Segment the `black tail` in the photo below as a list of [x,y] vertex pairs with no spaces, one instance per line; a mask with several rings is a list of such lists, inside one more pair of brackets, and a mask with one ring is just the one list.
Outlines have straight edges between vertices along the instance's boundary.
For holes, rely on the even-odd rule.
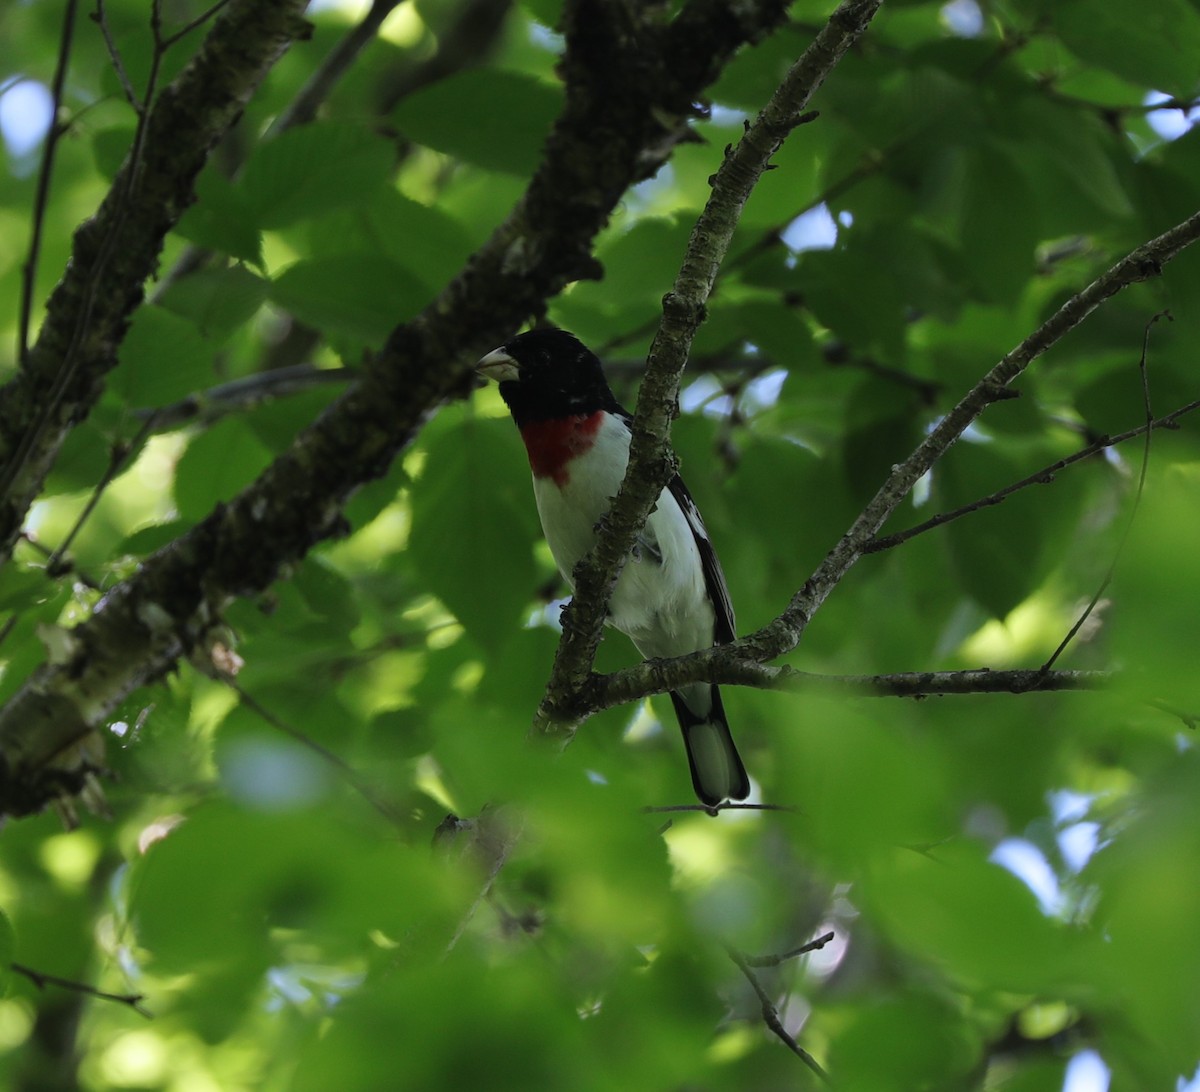
[[715,806],[728,799],[741,800],[748,796],[750,789],[749,779],[730,732],[719,690],[715,685],[697,684],[670,694],[682,731],[695,793],[705,805]]

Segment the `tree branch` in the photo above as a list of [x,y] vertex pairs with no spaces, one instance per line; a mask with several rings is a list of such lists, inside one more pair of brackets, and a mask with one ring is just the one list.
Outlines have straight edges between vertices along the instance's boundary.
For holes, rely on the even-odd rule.
[[25,977],[36,987],[41,990],[50,985],[128,1006],[146,1018],[151,1018],[152,1014],[141,1005],[145,995],[139,993],[119,994],[103,991],[89,984],[40,971],[12,961],[9,966],[12,971]]
[[17,358],[18,364],[24,363],[27,354],[37,267],[41,249],[41,240],[57,146],[65,130],[60,117],[63,100],[63,93],[73,37],[78,0],[67,0],[64,9],[58,56],[52,82],[52,107],[51,122],[44,140],[35,194],[28,256],[22,268],[21,296],[18,313]]
[[[158,678],[199,643],[232,598],[259,593],[316,543],[346,530],[340,508],[358,486],[384,473],[395,454],[409,444],[436,406],[473,383],[472,364],[482,351],[504,339],[566,284],[593,269],[591,243],[629,186],[654,173],[668,157],[702,91],[741,44],[759,38],[783,19],[786,0],[758,0],[731,7],[718,0],[691,0],[669,26],[632,24],[614,30],[592,0],[580,0],[570,10],[567,53],[563,61],[567,100],[527,191],[493,235],[420,316],[396,330],[353,385],[242,493],[142,564],[136,574],[111,589],[92,617],[71,631],[58,656],[35,671],[0,711],[0,812],[23,815],[83,786],[98,766],[95,728],[129,692]],[[243,8],[235,4],[221,18],[227,21]]]
[[922,697],[992,693],[1024,694],[1068,690],[1095,690],[1108,685],[1113,675],[1105,671],[1072,671],[1044,672],[1041,668],[1005,670],[980,669],[863,675],[829,675],[802,671],[787,665],[769,665],[748,658],[733,645],[724,645],[677,658],[649,661],[609,675],[592,675],[579,690],[571,712],[579,716],[674,690],[687,683],[704,682],[807,693],[826,693],[852,697]]
[[95,215],[76,230],[71,261],[47,305],[47,314],[36,343],[20,363],[18,375],[0,390],[0,560],[8,558],[27,512],[68,433],[98,400],[131,316],[142,299],[144,282],[153,272],[166,234],[193,199],[193,183],[211,147],[234,121],[269,68],[307,25],[300,17],[306,0],[285,0],[271,4],[239,0],[224,10],[194,58],[140,119],[137,142]]
[[684,260],[672,289],[663,299],[663,318],[651,347],[633,425],[629,465],[625,478],[592,548],[574,571],[575,593],[563,616],[563,631],[546,691],[534,720],[534,730],[552,737],[570,736],[571,718],[563,713],[591,673],[612,590],[638,533],[676,467],[669,445],[670,420],[677,410],[679,382],[696,330],[704,318],[706,303],[748,196],[788,134],[806,118],[803,113],[816,90],[868,25],[882,0],[845,0],[789,72],[737,146],[727,150],[723,163],[710,181],[713,191],[691,234]]
[[796,647],[811,617],[862,554],[866,546],[926,471],[951,448],[965,430],[1028,366],[1107,300],[1128,286],[1160,275],[1162,267],[1200,237],[1200,211],[1167,231],[1133,250],[1087,287],[1066,301],[1054,314],[996,364],[939,422],[908,459],[895,466],[883,485],[780,616],[755,633],[734,643],[756,660],[763,663]]
[[[894,467],[888,479],[780,616],[757,631],[735,642],[675,659],[649,662],[608,677],[591,674],[591,661],[565,678],[553,677],[537,722],[547,734],[569,735],[569,725],[602,708],[673,689],[684,683],[702,680],[769,688],[814,679],[785,667],[768,667],[768,662],[796,648],[813,614],[875,539],[875,535],[918,480],[952,446],[965,430],[1029,365],[1107,300],[1127,287],[1159,275],[1163,266],[1200,237],[1199,211],[1164,233],[1133,250],[1087,287],[1068,300],[1054,314],[996,364],[939,423],[909,458]],[[911,680],[917,689],[884,689],[882,693],[975,693],[995,690],[1027,692],[1044,689],[1077,689],[1098,686],[1107,676],[1088,672],[1047,672],[1031,671],[1026,678],[1006,672],[952,673],[963,689],[924,689],[920,679],[941,683],[937,673],[890,677]],[[1158,422],[1148,422],[1128,435],[1144,433]]]
[[827,1086],[831,1083],[828,1074],[812,1055],[799,1045],[795,1039],[785,1028],[780,1017],[777,1007],[756,976],[749,961],[736,949],[726,944],[727,954],[748,981],[760,1003],[763,1020],[769,1029]]
[[1103,436],[1071,455],[1058,460],[1018,481],[974,502],[940,513],[906,530],[889,535],[873,537],[863,548],[863,553],[875,553],[893,548],[921,534],[975,511],[999,504],[1018,491],[1032,485],[1051,483],[1061,470],[1091,457],[1108,448],[1114,447],[1128,440],[1161,428],[1174,429],[1180,418],[1200,408],[1200,398],[1190,402],[1163,416],[1113,436]]

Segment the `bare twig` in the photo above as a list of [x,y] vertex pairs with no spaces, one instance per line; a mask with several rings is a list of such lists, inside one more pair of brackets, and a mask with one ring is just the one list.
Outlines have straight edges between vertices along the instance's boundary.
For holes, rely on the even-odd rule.
[[790,959],[804,955],[823,948],[835,939],[835,933],[831,931],[799,947],[781,954],[757,957],[752,957],[744,953],[741,954],[748,966],[759,968],[778,966]]
[[9,966],[13,972],[24,976],[40,990],[50,985],[95,997],[101,999],[126,1005],[146,1018],[152,1018],[152,1014],[141,1005],[146,995],[138,993],[120,994],[104,991],[85,983],[40,971],[13,961]]
[[52,109],[51,122],[44,141],[34,200],[29,251],[22,270],[22,284],[18,318],[17,361],[23,363],[28,352],[36,274],[56,149],[65,129],[60,117],[63,104],[63,92],[68,68],[77,8],[77,0],[67,0],[64,10],[58,57],[52,83]]
[[164,51],[169,50],[183,38],[213,18],[228,4],[231,0],[218,0],[198,16],[170,35],[158,38],[158,43]]
[[831,1083],[828,1074],[812,1055],[799,1045],[795,1038],[785,1029],[776,1006],[759,981],[751,964],[743,954],[730,945],[726,945],[726,950],[730,958],[748,981],[760,1002],[762,1017],[770,1031],[774,1034],[827,1086]]
[[863,553],[875,553],[893,548],[914,537],[975,511],[998,504],[1020,490],[1032,485],[1049,484],[1061,470],[1092,457],[1104,450],[1118,445],[1137,436],[1148,435],[1151,430],[1163,428],[1174,429],[1180,418],[1200,408],[1200,399],[1196,399],[1163,416],[1113,436],[1102,436],[1071,455],[1058,460],[1018,481],[976,501],[936,515],[906,530],[885,536],[874,537],[864,548]]
[[214,672],[213,676],[224,683],[238,695],[241,702],[268,724],[311,751],[338,771],[347,783],[373,808],[391,824],[403,828],[408,825],[406,818],[380,797],[372,785],[348,762],[266,708],[230,675],[224,672]]
[[143,114],[146,106],[134,87],[108,23],[104,0],[96,0],[96,7],[91,18],[98,26],[113,68],[127,100],[139,117]]
[[141,408],[134,411],[134,417],[150,423],[154,432],[171,429],[199,417],[207,423],[232,412],[250,409],[272,399],[307,390],[317,386],[349,383],[362,373],[356,368],[320,368],[310,364],[299,364],[274,369],[237,379],[191,395],[177,402],[158,408]]
[[1143,404],[1145,418],[1142,460],[1136,489],[1127,521],[1116,547],[1112,560],[1099,586],[1087,605],[1058,646],[1042,667],[1042,672],[1049,672],[1090,616],[1114,577],[1116,568],[1132,530],[1143,495],[1148,470],[1153,421],[1147,365],[1148,343],[1152,327],[1162,318],[1173,319],[1167,310],[1154,315],[1145,325],[1141,353],[1138,366],[1142,384]]
[[109,464],[93,489],[91,496],[70,530],[56,549],[51,553],[47,562],[47,572],[55,576],[65,554],[101,499],[103,493],[155,429],[157,419],[152,415],[142,425],[130,441],[118,441],[111,447]]

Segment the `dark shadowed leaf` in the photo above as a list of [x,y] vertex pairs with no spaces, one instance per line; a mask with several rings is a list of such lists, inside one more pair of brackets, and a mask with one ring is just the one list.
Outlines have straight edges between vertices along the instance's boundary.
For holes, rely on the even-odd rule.
[[489,69],[463,72],[407,97],[393,113],[393,119],[410,139],[475,165],[506,173],[524,174],[535,164],[543,142],[562,102],[559,89],[538,79],[517,73]]

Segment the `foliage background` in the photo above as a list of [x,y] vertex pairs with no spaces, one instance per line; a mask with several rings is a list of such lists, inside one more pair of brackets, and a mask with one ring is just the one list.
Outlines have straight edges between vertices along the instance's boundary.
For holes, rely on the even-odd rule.
[[[724,948],[780,954],[832,929],[836,939],[819,952],[754,972],[791,1031],[845,1089],[1060,1089],[1089,1066],[1115,1089],[1175,1089],[1200,1063],[1200,946],[1196,942],[1200,768],[1194,744],[1198,499],[1196,423],[1152,434],[1146,486],[1110,590],[1059,666],[1116,668],[1115,683],[1096,693],[968,695],[921,701],[730,689],[725,699],[760,799],[794,810],[664,818],[641,809],[689,801],[686,771],[665,701],[599,713],[559,757],[524,741],[554,653],[560,584],[540,540],[521,447],[494,390],[446,404],[392,468],[348,505],[348,534],[313,551],[267,594],[227,613],[243,665],[235,689],[188,664],[126,702],[107,733],[111,814],[67,831],[54,811],[7,823],[0,866],[5,961],[143,998],[146,1011],[11,976],[0,1010],[0,1080],[17,1089],[804,1088],[818,1081],[762,1024],[759,1000]],[[1200,207],[1200,146],[1184,115],[1200,84],[1200,7],[1189,0],[891,3],[818,95],[819,120],[795,132],[750,201],[695,346],[674,443],[721,554],[744,632],[772,619],[880,483],[960,394],[1055,307],[1122,254]],[[461,5],[432,0],[398,5],[309,124],[263,136],[362,11],[331,5],[276,67],[203,173],[96,410],[73,430],[0,580],[2,701],[46,658],[39,626],[76,624],[145,557],[245,487],[338,392],[345,375],[434,297],[520,195],[560,104],[556,3],[475,4],[476,48],[456,37]],[[827,602],[789,662],[825,674],[1040,665],[1055,649],[1118,555],[1145,452],[1136,439],[1011,498],[861,562]],[[1150,320],[1146,376],[1156,415],[1197,399],[1200,255],[1186,252],[1155,280],[1128,290],[1051,350],[936,468],[888,531],[974,500],[1147,416],[1139,361]],[[828,14],[830,4],[798,0],[785,27],[736,57],[710,90],[709,113],[656,177],[629,192],[593,251],[604,272],[549,301],[548,316],[603,352],[626,404],[712,171]],[[44,300],[66,265],[72,228],[95,208],[124,156],[135,122],[97,25],[80,21],[34,298]],[[9,145],[0,185],[0,325],[13,345],[39,152]],[[0,105],[25,81],[50,82],[59,39],[60,4],[8,3]],[[142,3],[111,0],[105,18],[133,86],[143,86],[152,48]],[[114,449],[137,439],[135,457],[103,491],[60,568],[46,564],[95,493]],[[198,413],[139,437],[143,411],[195,396]],[[429,847],[446,812],[486,818],[478,829]],[[616,636],[602,646],[602,670],[634,662]],[[204,9],[183,1],[162,9],[179,26]],[[300,363],[322,370],[283,385],[277,370]],[[190,37],[167,55],[168,76],[187,59]],[[1148,93],[1177,97],[1177,109],[1152,112]],[[241,378],[262,398],[222,399]]]

